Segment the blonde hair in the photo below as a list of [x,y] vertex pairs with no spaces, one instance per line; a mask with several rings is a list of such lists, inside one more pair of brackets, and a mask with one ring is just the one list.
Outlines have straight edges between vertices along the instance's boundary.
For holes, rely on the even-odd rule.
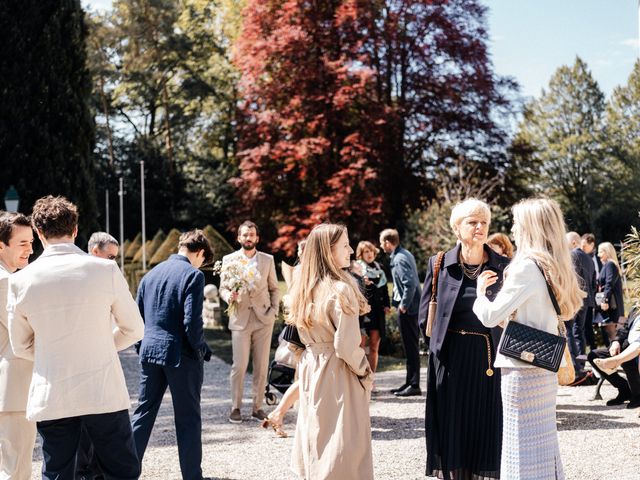
[[472,216],[479,216],[485,218],[489,224],[491,220],[491,212],[489,206],[484,202],[475,198],[470,198],[456,204],[452,210],[450,218],[450,226],[455,233],[455,228],[460,224],[463,219]]
[[334,224],[322,224],[313,228],[309,235],[302,255],[298,273],[294,277],[290,294],[291,302],[287,323],[295,324],[299,329],[310,329],[313,325],[313,320],[327,321],[332,307],[330,300],[337,298],[337,302],[344,313],[352,315],[364,310],[367,305],[366,300],[352,275],[338,266],[334,260],[332,249],[347,230],[345,226]]
[[615,264],[618,270],[619,274],[621,274],[621,268],[618,261],[616,252],[614,246],[609,242],[603,242],[598,245],[598,252],[603,251],[607,256],[609,261]]
[[518,249],[511,265],[516,264],[526,259],[533,259],[543,268],[546,277],[552,286],[561,311],[560,317],[564,320],[573,318],[583,305],[583,299],[586,295],[579,287],[578,281],[573,267],[566,237],[566,228],[562,212],[557,202],[550,199],[525,199],[513,207],[514,224],[518,226],[515,230],[514,235]]
[[357,246],[356,251],[356,258],[359,260],[363,259],[363,256],[364,250],[368,249],[372,251],[374,253],[374,257],[378,255],[380,250],[371,242],[369,241],[360,241]]
[[502,251],[502,255],[506,256],[508,258],[512,258],[514,254],[514,249],[513,245],[507,235],[503,233],[494,233],[488,237],[487,244],[490,245],[496,245],[500,247]]

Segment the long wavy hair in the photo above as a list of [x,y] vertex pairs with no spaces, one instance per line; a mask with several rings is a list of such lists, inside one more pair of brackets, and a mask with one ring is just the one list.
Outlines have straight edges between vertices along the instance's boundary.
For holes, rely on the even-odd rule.
[[291,303],[287,323],[295,324],[299,329],[308,329],[313,326],[314,320],[327,321],[329,316],[330,300],[335,297],[342,311],[349,315],[356,315],[365,309],[367,303],[355,280],[349,272],[340,268],[336,263],[333,256],[332,249],[347,230],[344,225],[324,223],[315,227],[309,235],[303,252],[298,270],[294,276],[290,293]]
[[607,255],[608,259],[607,261],[611,261],[615,265],[617,269],[619,274],[621,274],[621,269],[618,261],[616,252],[614,246],[609,242],[603,242],[598,245],[598,252],[602,251]]
[[548,280],[551,284],[561,310],[560,317],[564,320],[572,319],[581,307],[586,293],[580,289],[571,259],[569,246],[566,237],[566,228],[562,212],[557,202],[549,199],[525,199],[512,208],[515,228],[514,235],[517,247],[516,254],[510,265],[514,265],[526,259],[533,259],[542,267]]

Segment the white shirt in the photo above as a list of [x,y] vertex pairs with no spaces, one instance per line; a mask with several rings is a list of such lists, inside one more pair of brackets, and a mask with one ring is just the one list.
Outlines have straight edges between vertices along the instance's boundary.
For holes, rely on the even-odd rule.
[[[495,327],[504,321],[508,322],[511,314],[516,310],[515,321],[553,334],[558,335],[558,317],[551,301],[544,277],[533,260],[529,259],[524,259],[510,265],[506,274],[503,286],[492,303],[486,296],[478,296],[472,309],[479,319],[486,327]],[[534,366],[520,360],[510,358],[498,353],[495,362],[495,367],[519,368],[524,367],[534,368]]]

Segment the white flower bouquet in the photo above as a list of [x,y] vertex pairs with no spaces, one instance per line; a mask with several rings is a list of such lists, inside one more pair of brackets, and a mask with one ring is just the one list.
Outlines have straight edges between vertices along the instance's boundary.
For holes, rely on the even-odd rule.
[[[223,264],[219,261],[213,266],[214,273],[220,274],[221,279],[219,288],[240,294],[247,292],[253,289],[260,278],[260,274],[255,263],[250,265],[249,260],[245,258],[235,258],[230,261]],[[228,305],[227,314],[232,314],[237,308],[237,300],[235,300]]]

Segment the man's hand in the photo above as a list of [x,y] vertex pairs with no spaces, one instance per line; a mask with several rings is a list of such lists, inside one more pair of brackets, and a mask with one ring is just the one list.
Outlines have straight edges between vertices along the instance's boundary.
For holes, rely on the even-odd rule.
[[405,314],[407,312],[406,308],[405,308],[401,306],[399,306],[398,309],[400,313]]
[[619,354],[621,351],[621,346],[619,342],[617,341],[613,341],[610,346],[609,351],[609,353],[612,357]]
[[601,310],[603,311],[607,311],[609,308],[609,304],[606,302],[602,302],[600,306]]

